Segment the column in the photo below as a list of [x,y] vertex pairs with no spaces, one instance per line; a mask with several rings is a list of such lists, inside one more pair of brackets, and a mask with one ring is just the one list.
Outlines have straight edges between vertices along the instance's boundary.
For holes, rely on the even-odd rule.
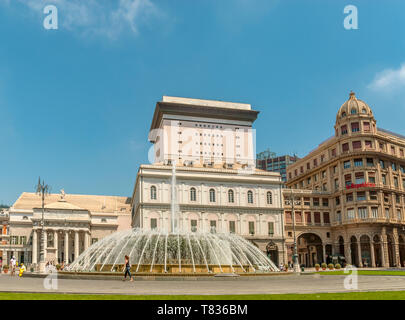
[[69,252],[69,237],[68,232],[69,231],[65,230],[65,240],[64,247],[65,245],[64,252],[64,260],[65,264],[68,264],[69,260],[69,256],[68,258]]
[[370,249],[371,263],[371,267],[375,268],[376,267],[375,260],[374,244],[372,238],[370,241]]
[[84,234],[84,250],[86,250],[89,246],[90,241],[89,240],[89,233],[86,231]]
[[351,253],[351,249],[350,244],[351,246],[350,240],[348,243],[347,240],[344,244],[344,253],[347,264],[352,264]]
[[382,234],[382,240],[381,245],[382,247],[383,267],[389,267],[389,256],[388,249],[387,236],[386,234]]
[[59,256],[58,258],[59,253],[58,232],[57,230],[54,230],[54,239],[55,255],[55,263],[58,264],[59,262]]
[[397,228],[393,228],[393,241],[394,251],[393,249],[394,256],[394,260],[396,264],[397,267],[401,267],[401,264],[399,250],[399,244]]
[[33,264],[37,264],[38,262],[37,252],[38,248],[37,249],[38,245],[37,231],[34,229],[33,228],[33,233],[32,250],[32,262]]
[[361,247],[361,243],[358,239],[357,243],[358,259],[359,263],[358,267],[363,267],[362,260]]
[[76,229],[75,233],[74,244],[74,259],[76,260],[79,255],[79,233]]
[[323,253],[323,257],[322,262],[326,263],[326,245],[322,245]]

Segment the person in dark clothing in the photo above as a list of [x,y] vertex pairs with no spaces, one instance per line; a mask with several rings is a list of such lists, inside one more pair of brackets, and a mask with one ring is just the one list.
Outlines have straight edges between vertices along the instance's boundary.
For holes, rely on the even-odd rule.
[[129,256],[125,255],[125,261],[124,268],[125,272],[123,281],[125,281],[127,276],[128,275],[130,279],[130,281],[133,281],[133,278],[130,271],[131,267],[129,260]]

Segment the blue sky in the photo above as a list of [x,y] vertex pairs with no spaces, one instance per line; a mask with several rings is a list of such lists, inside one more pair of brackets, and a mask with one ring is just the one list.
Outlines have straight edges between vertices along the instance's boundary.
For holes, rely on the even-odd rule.
[[[258,152],[268,147],[279,154],[295,153],[302,157],[319,143],[332,135],[336,112],[352,90],[372,107],[380,127],[404,134],[405,88],[405,2],[399,0],[335,1],[215,0],[87,0],[0,0],[0,147],[0,203],[12,204],[22,191],[33,191],[39,175],[51,186],[54,193],[63,188],[68,193],[131,195],[138,166],[147,162],[148,141],[147,136],[156,101],[167,95],[250,103],[261,113],[255,124]],[[59,30],[46,30],[43,26],[43,7],[47,4],[57,5],[59,17]],[[358,7],[358,30],[347,30],[343,27],[344,7],[350,4]]]

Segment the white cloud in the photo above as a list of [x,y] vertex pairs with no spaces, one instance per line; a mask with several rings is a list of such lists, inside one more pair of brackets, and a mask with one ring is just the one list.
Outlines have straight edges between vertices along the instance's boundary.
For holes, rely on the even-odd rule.
[[367,87],[373,90],[384,92],[391,92],[401,88],[405,87],[405,62],[397,69],[386,69],[382,71],[377,73],[374,79]]
[[7,0],[0,0],[0,4],[8,6],[16,4],[26,8],[37,17],[44,17],[43,10],[46,5],[50,4],[54,5],[58,8],[59,24],[59,28],[80,33],[82,35],[94,34],[106,36],[113,39],[126,30],[134,34],[138,34],[140,26],[148,23],[154,18],[161,17],[163,14],[155,4],[150,0],[117,0],[111,1],[89,0],[17,0],[13,1]]

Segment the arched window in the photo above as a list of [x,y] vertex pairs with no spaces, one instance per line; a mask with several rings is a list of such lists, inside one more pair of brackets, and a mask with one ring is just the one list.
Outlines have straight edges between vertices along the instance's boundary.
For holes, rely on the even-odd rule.
[[190,190],[190,201],[196,201],[196,190],[193,186]]
[[362,111],[363,114],[366,114],[367,112],[365,108],[363,108]]
[[213,189],[211,189],[209,190],[210,202],[214,202],[216,201],[215,198],[215,190]]
[[346,117],[346,112],[342,112],[342,116],[341,114],[342,118]]
[[267,192],[267,204],[272,204],[272,192],[268,191],[270,192]]
[[150,191],[150,195],[152,200],[156,200],[157,198],[156,188],[155,186],[151,186]]
[[355,108],[351,109],[351,114],[356,114],[357,112]]
[[230,203],[234,203],[234,192],[233,190],[229,190],[228,193],[228,202]]
[[253,202],[253,193],[250,189],[247,194],[248,202],[248,203],[252,204]]

